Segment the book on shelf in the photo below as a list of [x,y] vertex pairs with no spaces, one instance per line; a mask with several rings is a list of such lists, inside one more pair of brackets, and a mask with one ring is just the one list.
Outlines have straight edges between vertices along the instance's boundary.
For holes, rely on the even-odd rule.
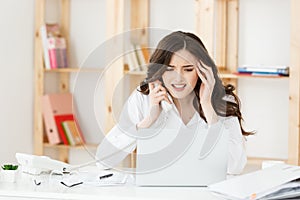
[[[54,116],[58,132],[60,135],[64,144],[67,145],[74,146],[80,144],[84,144],[84,140],[83,135],[80,130],[79,126],[76,122],[75,118],[73,114],[66,114],[64,115],[58,115]],[[74,137],[73,135],[74,133]]]
[[145,46],[141,45],[141,49],[146,63],[149,63],[150,61],[150,54],[149,49]]
[[257,75],[276,76],[289,76],[289,67],[287,66],[274,66],[256,65],[244,65],[239,67],[238,66],[237,72],[241,74]]
[[44,63],[45,69],[51,69],[50,60],[48,50],[48,45],[47,32],[46,25],[42,25],[40,29],[41,41],[42,39],[43,53]]
[[43,53],[45,68],[48,69],[65,68],[68,66],[67,57],[67,49],[66,42],[65,38],[60,34],[59,24],[43,24],[40,29],[40,33],[42,41],[43,49]]
[[125,57],[125,61],[127,64],[130,72],[131,71],[146,71],[147,69],[147,65],[149,62],[149,53],[147,48],[141,45],[133,44],[132,43],[130,51]]
[[47,50],[49,55],[50,67],[50,69],[54,69],[58,68],[57,61],[56,48],[56,44],[55,44],[56,42],[54,37],[51,37],[47,39],[48,45],[48,50]]
[[80,131],[78,127],[78,126],[74,120],[65,120],[67,121],[63,121],[61,124],[65,133],[67,137],[67,139],[70,145],[73,146],[84,144],[84,139],[81,132]]
[[66,68],[68,65],[67,60],[67,56],[66,43],[65,38],[61,37],[57,37],[55,42],[56,50],[57,64],[58,68]]
[[70,120],[66,120],[68,121],[63,121],[61,124],[61,125],[66,136],[67,140],[69,144],[69,145],[74,146],[75,146],[75,142],[72,135],[70,128],[69,130],[68,122],[73,122]]
[[141,45],[134,45],[136,54],[138,58],[140,69],[142,71],[146,71],[147,69],[147,63],[148,63],[144,55]]
[[[68,140],[66,132],[65,132],[62,124],[66,121],[73,121],[76,126],[78,132],[77,136],[84,142],[84,139],[79,127],[79,125],[76,120],[73,114],[72,102],[72,98],[73,98],[71,93],[56,93],[52,94],[47,94],[42,96],[42,113],[44,121],[45,128],[45,132],[48,140],[50,144],[60,144],[62,143],[66,145],[70,144]],[[73,127],[69,128],[72,129]]]
[[261,72],[234,72],[233,74],[240,76],[247,76],[252,77],[250,76],[270,77],[287,77],[286,75],[282,75],[277,73],[273,73]]
[[125,58],[125,62],[127,63],[129,71],[139,71],[139,65],[134,52],[130,52],[126,54]]

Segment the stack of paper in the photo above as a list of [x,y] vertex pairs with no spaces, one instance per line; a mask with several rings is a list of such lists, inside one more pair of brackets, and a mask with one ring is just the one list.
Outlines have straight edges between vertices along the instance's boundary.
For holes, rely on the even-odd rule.
[[251,173],[243,175],[227,180],[214,184],[209,186],[209,189],[216,194],[232,200],[236,199],[240,200],[269,199],[280,199],[300,196],[300,180],[296,180],[300,178],[300,167],[283,164],[267,168]]
[[289,67],[287,66],[274,66],[256,65],[242,65],[244,66],[239,66],[237,70],[240,74],[258,75],[262,75],[267,76],[265,75],[282,76],[289,76]]

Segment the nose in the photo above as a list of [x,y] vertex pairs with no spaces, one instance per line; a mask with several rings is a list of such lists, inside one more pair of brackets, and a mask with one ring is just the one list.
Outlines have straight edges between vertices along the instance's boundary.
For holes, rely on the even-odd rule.
[[175,76],[175,80],[179,82],[184,80],[183,75],[181,71],[182,70],[176,70],[175,73],[176,71]]

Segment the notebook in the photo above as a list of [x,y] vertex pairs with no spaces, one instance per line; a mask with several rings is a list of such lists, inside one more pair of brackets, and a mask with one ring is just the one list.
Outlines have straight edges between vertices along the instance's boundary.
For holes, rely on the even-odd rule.
[[208,130],[197,123],[190,127],[185,127],[185,126],[170,128],[165,128],[161,130],[151,138],[137,140],[136,181],[136,185],[141,186],[206,186],[213,183],[225,180],[227,171],[228,149],[228,144],[229,132],[221,122]]

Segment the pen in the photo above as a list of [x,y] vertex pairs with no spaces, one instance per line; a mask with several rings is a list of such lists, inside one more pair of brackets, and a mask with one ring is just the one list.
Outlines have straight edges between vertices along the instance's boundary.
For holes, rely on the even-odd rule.
[[108,178],[112,176],[113,176],[112,172],[111,174],[104,175],[99,177],[101,179]]
[[70,188],[78,185],[83,184],[83,182],[79,182],[71,185],[67,185],[67,184],[63,182],[59,182],[65,186]]

